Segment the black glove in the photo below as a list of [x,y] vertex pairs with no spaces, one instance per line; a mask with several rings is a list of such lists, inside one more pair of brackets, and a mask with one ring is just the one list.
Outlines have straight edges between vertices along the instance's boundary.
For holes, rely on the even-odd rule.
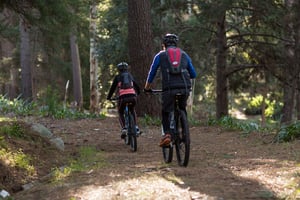
[[145,88],[143,89],[144,93],[152,93],[152,89],[147,89]]

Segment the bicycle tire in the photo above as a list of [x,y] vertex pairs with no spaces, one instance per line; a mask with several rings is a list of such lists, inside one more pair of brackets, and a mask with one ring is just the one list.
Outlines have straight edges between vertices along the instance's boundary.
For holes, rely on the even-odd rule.
[[186,167],[188,165],[190,153],[190,139],[189,128],[186,114],[183,110],[179,110],[178,114],[178,118],[176,120],[177,133],[174,133],[178,135],[176,136],[175,137],[175,145],[177,160],[179,165],[182,166]]
[[131,144],[130,137],[128,135],[129,131],[128,133],[129,129],[129,125],[130,121],[128,113],[126,113],[128,111],[125,111],[125,115],[124,118],[125,116],[125,121],[127,129],[127,133],[125,137],[124,138],[124,142],[126,145],[130,145]]
[[170,145],[166,147],[162,147],[162,151],[165,164],[166,163],[171,163],[173,158],[173,146],[171,143]]
[[130,146],[132,151],[137,151],[137,142],[136,131],[137,133],[136,128],[134,118],[132,114],[133,113],[129,113],[129,121],[128,134],[128,138],[130,142]]

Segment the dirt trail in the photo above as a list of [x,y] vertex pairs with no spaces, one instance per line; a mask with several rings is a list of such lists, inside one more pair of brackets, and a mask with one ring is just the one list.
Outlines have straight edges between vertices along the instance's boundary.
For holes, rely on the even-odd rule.
[[138,151],[133,154],[119,137],[119,126],[116,118],[105,118],[107,119],[62,120],[39,119],[39,122],[47,127],[56,135],[61,137],[65,142],[65,154],[74,157],[81,146],[95,146],[107,164],[97,169],[73,173],[62,182],[57,183],[43,182],[26,191],[19,192],[13,197],[17,200],[39,199],[48,200],[82,200],[115,199],[198,199],[219,200],[224,199],[275,199],[291,197],[297,183],[299,190],[300,178],[300,140],[288,144],[265,144],[261,141],[267,139],[256,133],[252,133],[246,136],[237,132],[225,131],[212,127],[190,127],[192,143],[190,161],[187,168],[179,167],[175,160],[169,165],[163,163],[161,149],[157,146],[160,138],[160,127],[141,127],[144,134],[138,138]]

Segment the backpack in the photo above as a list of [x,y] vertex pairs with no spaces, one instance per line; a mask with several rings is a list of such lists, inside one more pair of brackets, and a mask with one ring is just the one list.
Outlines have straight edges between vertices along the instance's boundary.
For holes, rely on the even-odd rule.
[[168,48],[166,51],[167,57],[170,64],[169,71],[172,74],[180,74],[182,72],[181,61],[181,55],[182,53],[180,48]]
[[130,72],[122,72],[120,76],[120,89],[128,89],[133,88],[133,81],[132,76],[128,73]]

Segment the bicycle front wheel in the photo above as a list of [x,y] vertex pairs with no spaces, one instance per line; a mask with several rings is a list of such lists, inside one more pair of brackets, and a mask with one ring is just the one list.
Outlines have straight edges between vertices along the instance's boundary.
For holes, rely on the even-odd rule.
[[171,143],[170,145],[166,147],[162,147],[163,158],[164,158],[165,163],[171,163],[173,158],[173,146]]
[[181,166],[185,166],[186,167],[188,165],[190,153],[190,137],[188,123],[186,113],[182,110],[180,110],[178,114],[178,118],[176,121],[177,133],[177,137],[175,137],[175,146],[178,164]]

